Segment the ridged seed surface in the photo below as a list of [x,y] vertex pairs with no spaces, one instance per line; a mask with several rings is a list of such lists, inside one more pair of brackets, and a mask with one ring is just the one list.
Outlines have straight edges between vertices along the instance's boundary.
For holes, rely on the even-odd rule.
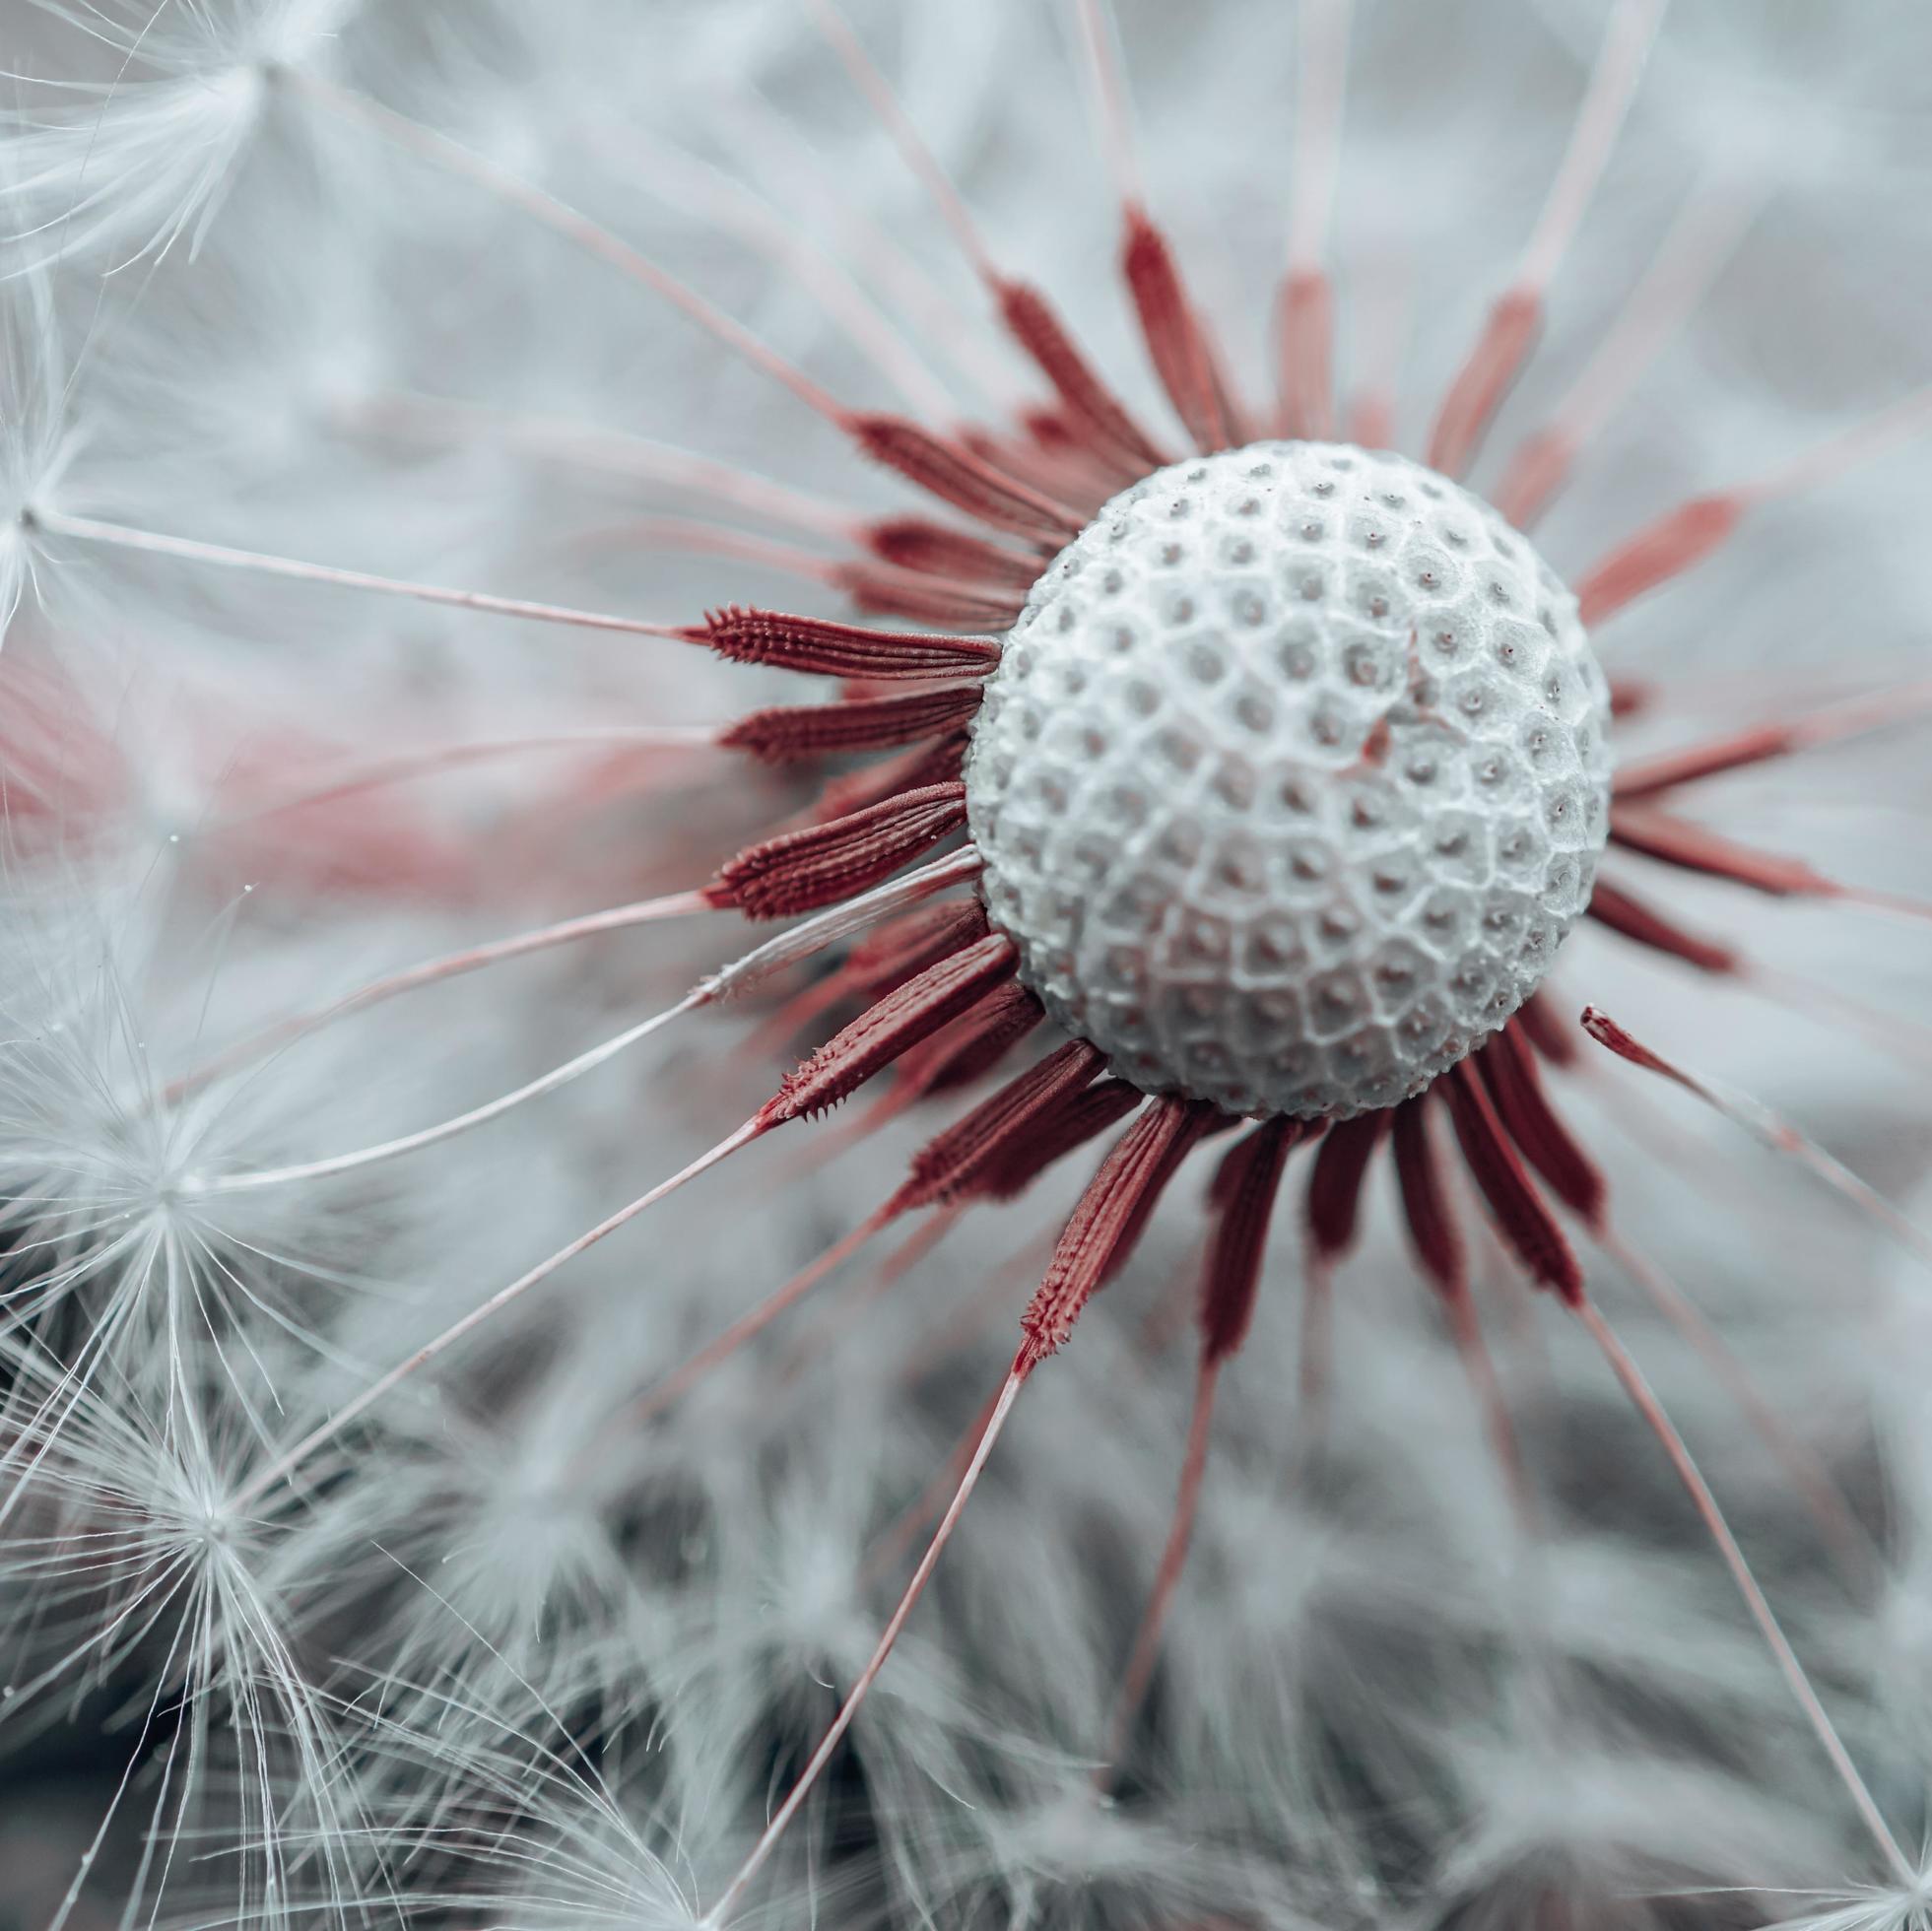
[[1150,1092],[1188,1094],[1239,1113],[1348,1116],[1413,1096],[1478,1044],[1532,993],[1588,898],[1608,826],[1608,689],[1567,592],[1523,537],[1459,486],[1404,458],[1331,444],[1268,442],[1169,466],[1117,496],[1037,580],[987,689],[966,764],[967,805],[990,917],[1019,944],[1023,976],[1061,1027],[1104,1050],[1117,1073]]

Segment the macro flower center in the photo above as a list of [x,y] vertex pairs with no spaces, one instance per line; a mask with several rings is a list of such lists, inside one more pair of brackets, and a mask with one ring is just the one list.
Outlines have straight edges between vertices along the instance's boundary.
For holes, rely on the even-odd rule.
[[1115,1072],[1144,1090],[1207,1099],[1234,1113],[1347,1117],[1412,1097],[1477,1046],[1533,993],[1589,898],[1609,821],[1609,691],[1569,593],[1521,535],[1454,482],[1401,457],[1328,443],[1266,441],[1163,468],[1114,498],[1037,579],[985,692],[965,774],[989,917],[1018,944],[1022,978],[1062,1028],[1106,1052]]

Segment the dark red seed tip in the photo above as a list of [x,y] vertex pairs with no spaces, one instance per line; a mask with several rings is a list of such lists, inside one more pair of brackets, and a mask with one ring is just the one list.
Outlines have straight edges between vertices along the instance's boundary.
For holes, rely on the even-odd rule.
[[1308,1233],[1315,1257],[1326,1264],[1340,1258],[1355,1243],[1361,1196],[1370,1163],[1391,1116],[1385,1109],[1332,1124],[1323,1139],[1309,1183],[1306,1204]]
[[1007,936],[993,932],[970,946],[937,961],[859,1016],[788,1075],[765,1110],[778,1120],[819,1113],[833,1108],[877,1073],[982,999],[1017,969],[1018,951]]
[[1722,544],[1737,526],[1746,506],[1743,497],[1722,493],[1694,498],[1634,534],[1588,572],[1575,586],[1581,621],[1588,627],[1602,622],[1635,598],[1691,568]]
[[1499,1122],[1521,1155],[1566,1205],[1593,1229],[1602,1227],[1609,1186],[1600,1168],[1585,1153],[1546,1096],[1526,1029],[1512,1022],[1496,1033],[1474,1059]]
[[1040,1285],[1022,1322],[1025,1332],[1041,1359],[1064,1345],[1086,1303],[1128,1260],[1166,1182],[1195,1144],[1217,1119],[1215,1108],[1167,1097],[1154,1101],[1116,1142],[1070,1217]]
[[994,1190],[1008,1168],[1026,1161],[1043,1162],[1057,1134],[1059,1116],[1086,1093],[1100,1065],[1100,1054],[1085,1041],[1069,1040],[979,1103],[915,1153],[905,1186],[917,1205]]
[[1017,534],[1050,552],[1057,549],[1083,526],[1080,514],[1013,477],[960,441],[935,434],[907,419],[885,412],[849,415],[842,425],[866,454],[936,497],[992,527]]
[[1255,1303],[1269,1228],[1287,1156],[1301,1133],[1301,1123],[1278,1116],[1263,1123],[1234,1146],[1222,1160],[1211,1190],[1222,1211],[1203,1275],[1199,1313],[1203,1363],[1212,1365],[1235,1353],[1246,1335]]
[[727,862],[706,893],[729,895],[712,902],[732,904],[752,918],[784,916],[840,901],[882,883],[913,858],[958,831],[966,820],[965,785],[956,780],[894,796],[848,815],[778,835],[743,850]]
[[1733,949],[1686,930],[1627,891],[1599,876],[1593,888],[1587,915],[1635,943],[1668,953],[1702,971],[1729,976],[1740,969],[1740,958]]
[[768,707],[745,716],[719,734],[719,745],[743,751],[764,763],[778,765],[893,748],[945,734],[969,721],[980,703],[980,687],[976,684],[918,689],[908,694],[850,698],[828,704]]
[[1598,1008],[1585,1006],[1579,1023],[1592,1038],[1631,1063],[1673,1079],[1681,1079],[1676,1069],[1633,1037],[1631,1033]]
[[1465,1059],[1436,1083],[1447,1099],[1454,1128],[1466,1163],[1490,1208],[1499,1229],[1533,1279],[1572,1304],[1581,1299],[1583,1280],[1579,1263],[1505,1135],[1479,1078]]
[[702,630],[689,629],[682,633],[706,644],[731,661],[771,666],[803,674],[861,679],[978,676],[988,673],[997,663],[1001,645],[996,637],[876,631],[861,627],[733,604],[707,614]]
[[1465,1250],[1441,1171],[1441,1164],[1430,1136],[1427,1095],[1403,1103],[1395,1110],[1393,1134],[1394,1155],[1404,1211],[1415,1252],[1429,1280],[1445,1300],[1458,1300],[1467,1291]]

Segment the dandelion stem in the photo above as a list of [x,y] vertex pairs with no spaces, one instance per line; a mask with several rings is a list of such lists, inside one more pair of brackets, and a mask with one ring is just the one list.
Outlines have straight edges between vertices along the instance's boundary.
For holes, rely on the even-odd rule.
[[1540,1514],[1520,1443],[1495,1361],[1482,1330],[1474,1298],[1466,1284],[1444,1297],[1443,1302],[1451,1335],[1466,1379],[1479,1408],[1490,1447],[1500,1471],[1518,1531],[1526,1544],[1534,1541],[1539,1530]]
[[[1011,412],[1019,399],[1013,372],[981,325],[911,252],[829,170],[822,156],[774,106],[761,95],[751,92],[738,99],[721,98],[717,108],[731,123],[731,137],[782,172],[789,192],[806,200],[838,234],[846,253],[867,283],[882,287],[912,316],[922,346],[943,349],[952,364],[999,414]],[[910,156],[919,139],[900,109],[899,118],[888,122],[889,134],[917,175],[924,176],[924,166]],[[871,87],[852,70],[863,92],[890,91],[860,51],[856,60],[871,73]],[[852,68],[844,46],[833,37],[842,59]],[[923,165],[938,166],[927,149]]]
[[[994,300],[1008,336],[1027,354],[1057,391],[1071,428],[1092,461],[1121,482],[1131,481],[1169,460],[1136,427],[1121,404],[1088,363],[1038,291],[1004,274],[994,261],[961,194],[855,35],[829,0],[807,0],[808,8],[912,174],[922,183],[971,270]],[[943,304],[939,318],[927,317],[926,333],[962,334],[951,304]],[[1003,395],[1009,385],[999,381],[985,385],[990,393]]]
[[1854,468],[1893,452],[1932,426],[1932,384],[1927,384],[1827,437],[1738,490],[1754,503],[1831,484]]
[[399,596],[427,603],[571,627],[688,641],[686,632],[678,627],[546,603],[437,586],[154,532],[37,507],[25,514],[28,527],[45,534],[280,577]]
[[1358,283],[1356,304],[1359,314],[1352,328],[1352,360],[1362,371],[1348,410],[1348,439],[1366,449],[1385,449],[1395,446],[1401,374],[1413,326],[1416,296],[1414,263],[1399,259],[1384,264],[1379,272]]
[[1326,1258],[1311,1256],[1304,1259],[1299,1335],[1298,1399],[1290,1463],[1292,1480],[1300,1480],[1319,1462],[1325,1450],[1329,1417],[1329,1394],[1334,1372],[1333,1263]]
[[[816,1359],[855,1326],[866,1310],[902,1280],[945,1238],[966,1210],[967,1203],[954,1202],[933,1206],[926,1219],[865,1277],[851,1284],[815,1329],[799,1339],[788,1353],[780,1378],[788,1383],[802,1375]],[[958,1338],[944,1325],[923,1335],[920,1345],[901,1357],[899,1373],[902,1384],[910,1384],[947,1358]],[[960,1312],[968,1318],[957,1325],[970,1328],[975,1313],[974,1297],[966,1298]]]
[[586,531],[573,539],[570,548],[579,558],[645,547],[717,557],[837,588],[849,566],[844,561],[760,533],[700,518],[666,514],[639,516]]
[[1803,1714],[1818,1739],[1870,1834],[1899,1883],[1916,1887],[1917,1876],[1865,1784],[1762,1590],[1713,1495],[1683,1440],[1635,1362],[1593,1304],[1582,1298],[1574,1310],[1624,1389],[1633,1408],[1663,1448],[1720,1555]]
[[757,1115],[668,1179],[644,1193],[521,1275],[370,1384],[245,1486],[235,1497],[234,1506],[241,1510],[256,1502],[393,1389],[567,1263],[769,1129],[761,1115]]
[[835,1752],[884,1666],[961,1519],[1035,1359],[1028,1348],[1022,1350],[1004,1382],[949,1506],[876,1646],[807,1765],[740,1869],[702,1921],[699,1931],[715,1931],[725,1923],[772,1852]]
[[844,903],[837,904],[782,932],[708,977],[702,986],[707,999],[727,1000],[762,985],[776,973],[896,912],[977,876],[984,866],[978,850],[969,847],[899,878]]
[[[1840,991],[1835,983],[1744,961],[1739,964],[1735,981],[1741,988],[1821,1026],[1829,1026],[1850,1036],[1858,1036],[1890,1060],[1908,1058],[1921,1067],[1932,1067],[1932,1028]],[[1741,1104],[1742,1096],[1730,1096]]]
[[1932,919],[1932,901],[1872,888],[1844,884],[1821,872],[1803,860],[1765,852],[1727,837],[1655,805],[1612,803],[1609,835],[1614,843],[1651,859],[1777,897],[1809,898],[1906,918]]
[[926,188],[941,218],[978,277],[989,284],[999,281],[998,273],[965,200],[919,133],[890,86],[865,51],[851,28],[830,0],[805,0],[806,9],[834,51],[853,83],[865,97],[900,156]]

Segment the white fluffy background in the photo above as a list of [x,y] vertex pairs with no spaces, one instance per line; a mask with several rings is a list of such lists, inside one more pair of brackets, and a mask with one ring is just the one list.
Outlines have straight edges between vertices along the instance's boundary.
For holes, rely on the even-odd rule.
[[[905,499],[644,289],[283,84],[264,62],[330,76],[447,131],[612,227],[858,402],[899,399],[797,284],[719,224],[748,190],[853,267],[878,223],[918,262],[950,317],[898,307],[931,375],[968,410],[1028,393],[916,185],[791,0],[9,0],[0,167],[11,274],[0,358],[0,757],[8,806],[0,917],[0,1920],[35,1924],[691,1924],[717,1894],[869,1648],[904,1566],[869,1573],[867,1554],[947,1455],[999,1375],[1029,1285],[1024,1271],[1087,1169],[1057,1173],[1021,1210],[980,1213],[882,1299],[836,1286],[661,1423],[626,1424],[635,1394],[869,1210],[895,1182],[916,1123],[801,1173],[802,1128],[708,1177],[389,1398],[298,1494],[238,1509],[232,1499],[277,1451],[454,1316],[734,1126],[769,1089],[784,1056],[734,1051],[749,1022],[700,1019],[494,1127],[332,1183],[210,1201],[179,1184],[205,1168],[300,1160],[414,1130],[520,1083],[674,997],[744,936],[723,917],[660,926],[495,969],[347,1021],[178,1106],[169,1082],[272,1020],[473,939],[698,881],[793,798],[714,760],[613,757],[605,747],[506,758],[397,783],[348,808],[258,815],[351,765],[425,744],[729,717],[773,688],[676,644],[557,630],[55,541],[14,520],[24,504],[382,573],[688,622],[708,603],[834,609],[827,595],[648,528],[650,517],[709,512],[533,427],[650,437],[878,509]],[[1452,1354],[1373,1189],[1365,1246],[1341,1280],[1330,1452],[1292,1479],[1298,1218],[1285,1211],[1256,1330],[1229,1378],[1192,1569],[1113,1804],[1088,1791],[1138,1606],[1170,1509],[1190,1374],[1185,1338],[1149,1342],[1197,1261],[1199,1175],[1189,1170],[1128,1275],[1030,1389],[932,1592],[749,1917],[775,1926],[1216,1928],[1762,1926],[1786,1921],[1884,1931],[1925,1918],[1885,1877],[1654,1446],[1582,1340],[1485,1249],[1481,1298],[1540,1493],[1543,1533],[1522,1546]],[[1688,494],[1754,473],[1928,378],[1930,34],[1912,0],[1834,6],[1680,0],[1477,487],[1575,373],[1694,182],[1714,166],[1759,213],[1692,322],[1598,445],[1539,540],[1562,571]],[[1627,1236],[1668,1267],[1740,1358],[1792,1441],[1843,1486],[1861,1525],[1835,1551],[1710,1370],[1608,1260],[1593,1290],[1638,1352],[1736,1521],[1747,1548],[1908,1854],[1932,1814],[1932,1462],[1924,1266],[1838,1200],[1678,1096],[1592,1050],[1564,1104],[1608,1165]],[[1604,0],[1366,0],[1358,8],[1337,243],[1345,369],[1366,305],[1348,294],[1407,281],[1414,311],[1403,406],[1411,446],[1533,222],[1603,23]],[[1667,888],[1685,917],[1737,936],[1765,966],[1897,1015],[1877,1035],[1769,977],[1755,991],[1699,982],[1584,932],[1559,973],[1569,1009],[1584,999],[1794,1116],[1875,1185],[1907,1202],[1926,1165],[1932,930],[1830,905],[1742,904],[1734,891]],[[1921,446],[1758,516],[1718,559],[1608,629],[1611,671],[1656,680],[1667,700],[1630,743],[1661,743],[1923,675],[1930,467]],[[851,17],[983,218],[995,253],[1047,283],[1107,368],[1151,414],[1155,398],[1111,277],[1114,225],[1069,11],[1045,0],[854,6]],[[1155,210],[1257,385],[1271,278],[1279,271],[1295,75],[1295,9],[1283,0],[1122,1],[1121,22]],[[1722,781],[1700,811],[1736,833],[1899,891],[1926,891],[1924,731],[1881,737]]]

